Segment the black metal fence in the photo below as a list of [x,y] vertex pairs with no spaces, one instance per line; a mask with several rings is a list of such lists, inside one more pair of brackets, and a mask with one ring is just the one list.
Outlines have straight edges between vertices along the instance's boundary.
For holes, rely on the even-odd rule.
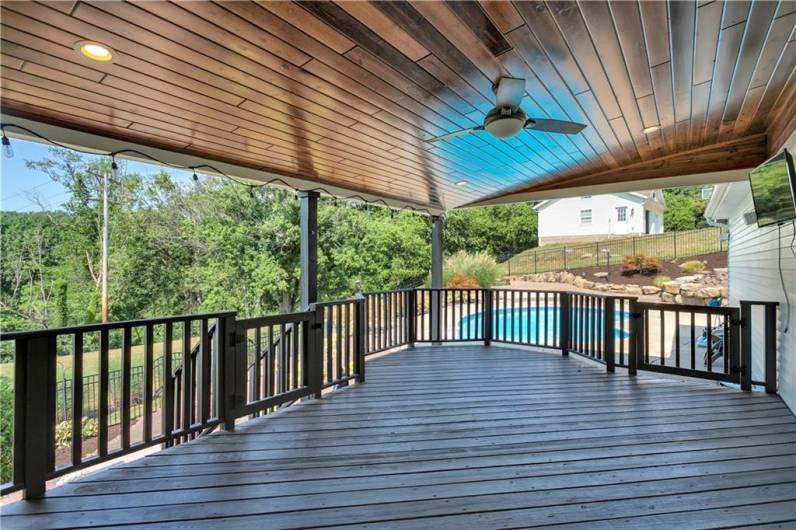
[[661,260],[672,260],[724,251],[728,250],[728,241],[725,236],[727,232],[717,227],[634,237],[611,239],[598,242],[564,246],[546,249],[542,247],[505,259],[501,264],[506,275],[531,274],[591,267],[603,267],[622,263],[623,257],[641,255],[655,257]]
[[[73,380],[69,378],[61,378],[56,381],[56,422],[60,423],[73,420]],[[82,377],[82,417],[95,420],[99,412],[99,374],[94,374]],[[143,414],[144,397],[143,392],[145,369],[143,365],[130,367],[130,385],[131,389],[130,406],[130,416],[132,420],[140,418]],[[122,397],[123,379],[122,370],[110,370],[108,374],[108,404],[111,415],[108,425],[116,425],[120,419],[117,413],[122,405]],[[156,404],[163,391],[163,357],[157,357],[153,363],[153,388]],[[181,354],[176,352],[173,356],[174,369],[179,369],[181,365]]]

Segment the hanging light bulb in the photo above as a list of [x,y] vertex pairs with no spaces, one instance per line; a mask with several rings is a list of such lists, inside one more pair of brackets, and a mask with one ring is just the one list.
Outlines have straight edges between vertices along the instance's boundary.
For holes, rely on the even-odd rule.
[[112,171],[112,175],[115,180],[118,179],[119,173],[119,167],[116,161],[115,156],[112,156],[112,162],[111,167]]
[[199,179],[195,171],[193,171],[193,173],[192,177],[193,181],[198,183]]
[[10,139],[6,136],[4,129],[2,135],[2,147],[5,158],[10,159],[14,156],[13,148],[11,145]]

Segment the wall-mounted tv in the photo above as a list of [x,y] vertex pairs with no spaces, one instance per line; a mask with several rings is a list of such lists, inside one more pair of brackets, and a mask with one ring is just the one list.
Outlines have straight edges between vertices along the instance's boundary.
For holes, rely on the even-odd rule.
[[757,223],[759,227],[779,224],[796,219],[796,177],[792,157],[785,149],[782,153],[772,158],[750,172],[749,177],[757,219]]

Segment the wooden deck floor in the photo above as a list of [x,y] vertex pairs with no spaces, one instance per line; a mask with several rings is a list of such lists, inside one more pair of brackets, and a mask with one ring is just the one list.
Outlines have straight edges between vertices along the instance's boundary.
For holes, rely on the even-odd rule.
[[559,355],[498,347],[438,346],[402,351],[368,362],[368,382],[248,423],[233,434],[220,433],[123,465],[119,465],[50,491],[43,501],[15,503],[3,510],[2,528],[50,528],[129,525],[147,527],[276,529],[348,526],[403,528],[512,528],[557,525],[586,528],[706,528],[763,524],[792,528],[796,519],[796,420],[779,398],[723,388],[711,383],[685,382],[642,375],[635,379]]

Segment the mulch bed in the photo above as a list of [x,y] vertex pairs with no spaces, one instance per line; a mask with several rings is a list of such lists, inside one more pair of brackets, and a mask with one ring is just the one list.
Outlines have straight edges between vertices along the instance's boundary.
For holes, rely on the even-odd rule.
[[[647,275],[638,274],[628,275],[622,275],[623,268],[621,264],[613,265],[608,268],[604,266],[574,269],[572,273],[584,277],[588,280],[602,283],[648,285],[654,285],[654,280],[657,276],[664,275],[673,279],[687,274],[680,269],[679,265],[685,262],[695,260],[706,262],[705,271],[711,271],[716,268],[727,268],[727,252],[721,252],[708,254],[679,259],[673,262],[662,261],[660,270],[657,274]],[[608,278],[595,277],[594,273],[609,271]]]
[[[55,460],[56,468],[71,464],[71,445],[69,446],[55,449]],[[83,440],[82,445],[84,459],[98,454],[98,441],[97,437],[93,437]],[[108,427],[109,451],[118,448],[118,444],[121,436],[121,426],[116,425]]]

